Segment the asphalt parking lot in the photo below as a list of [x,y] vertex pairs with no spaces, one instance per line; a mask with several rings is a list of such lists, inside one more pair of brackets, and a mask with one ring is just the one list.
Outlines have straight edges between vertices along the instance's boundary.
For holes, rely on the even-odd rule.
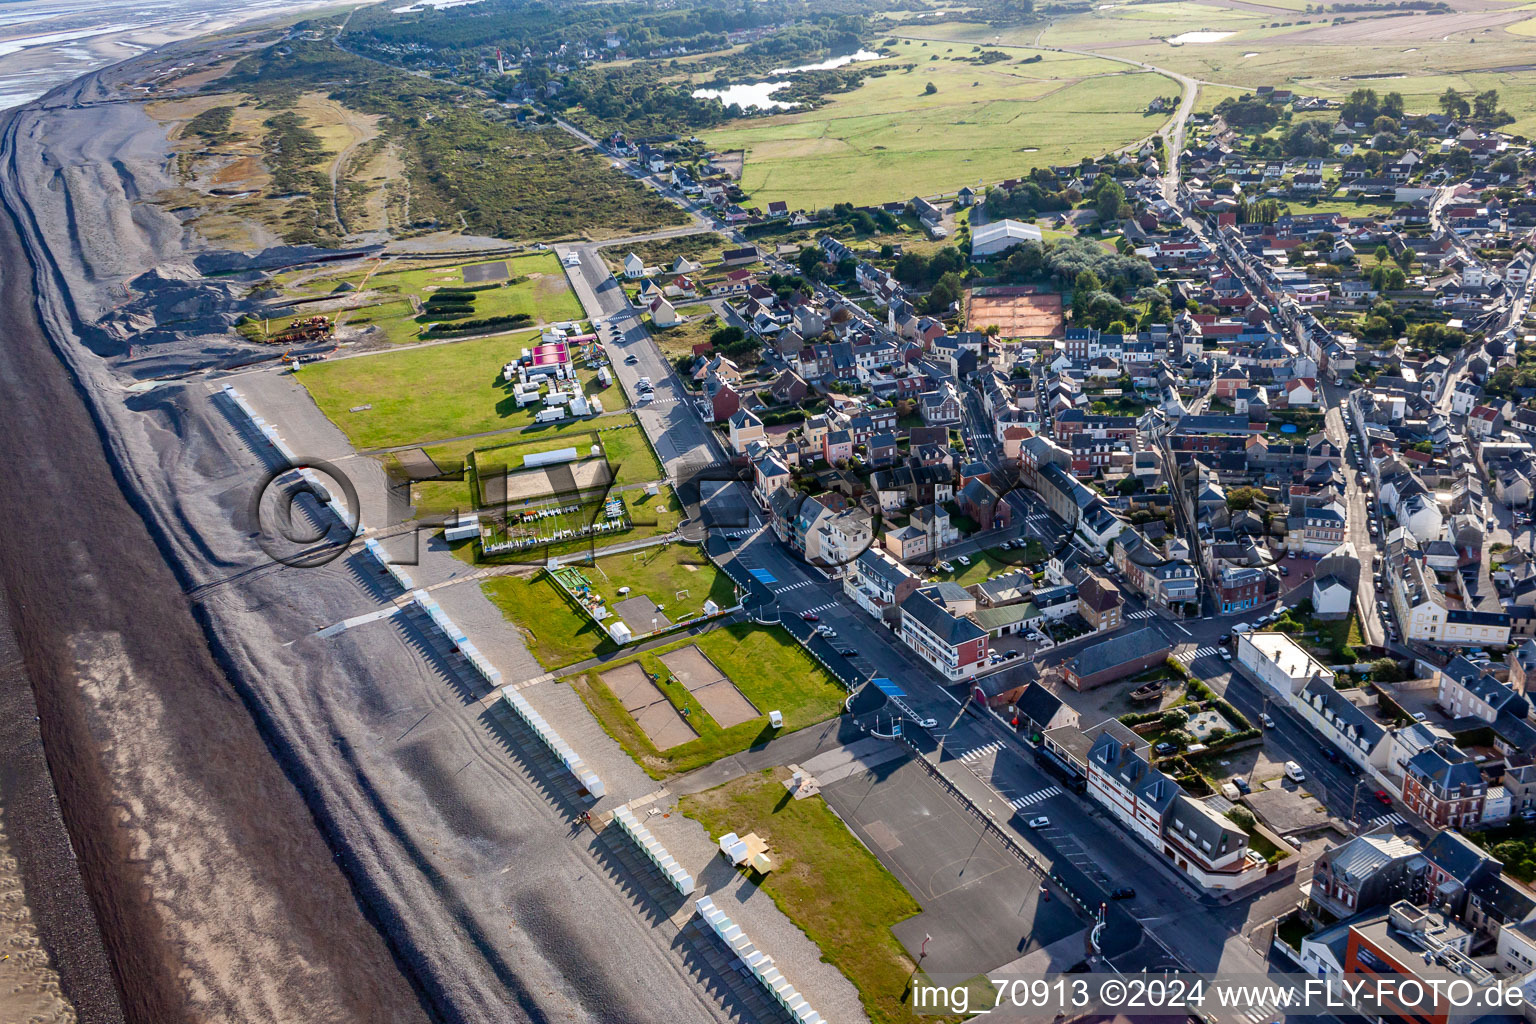
[[917,764],[905,759],[842,779],[823,789],[821,794],[923,907],[923,913],[895,925],[892,932],[915,959],[929,935],[924,969],[933,973],[960,973],[968,976],[996,968],[1081,930],[1082,924],[1059,896],[1039,902],[1039,878],[949,798]]

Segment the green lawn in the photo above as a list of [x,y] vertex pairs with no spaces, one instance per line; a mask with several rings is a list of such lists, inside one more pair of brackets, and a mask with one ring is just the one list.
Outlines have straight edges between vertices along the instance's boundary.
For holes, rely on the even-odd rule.
[[[579,566],[599,593],[616,603],[620,587],[631,587],[630,597],[645,595],[668,612],[670,618],[681,619],[698,615],[707,599],[724,608],[735,604],[733,584],[694,547],[682,544],[668,544],[635,552],[603,557],[591,566]],[[544,668],[553,669],[619,650],[607,633],[575,608],[545,573],[531,578],[500,576],[481,583],[484,591],[506,618],[524,631],[530,650]],[[636,632],[649,629],[649,624],[631,623]]]
[[[306,365],[297,375],[322,411],[361,449],[445,439],[467,434],[534,425],[538,401],[518,409],[510,384],[501,379],[503,366],[538,339],[536,333],[524,332],[488,338],[442,343]],[[592,372],[578,362],[577,374],[585,392],[600,396],[609,412],[626,404],[617,387],[601,388]],[[579,424],[590,430],[591,420]]]
[[919,905],[819,797],[792,800],[780,780],[789,774],[782,768],[748,776],[706,792],[680,798],[682,812],[700,821],[711,837],[754,832],[766,840],[776,867],[760,880],[762,890],[819,946],[826,960],[841,971],[859,991],[870,1021],[880,1024],[920,1019],[903,996],[915,966],[890,931],[893,925],[922,911]]
[[[736,623],[601,667],[571,680],[601,724],[654,779],[691,770],[765,741],[775,735],[794,731],[840,714],[846,694],[842,687],[781,629]],[[688,710],[688,722],[699,735],[697,739],[660,752],[601,680],[603,672],[636,661],[648,672],[657,676],[659,689],[680,710]],[[717,724],[656,655],[696,644],[762,713],[758,718],[726,729]],[[774,710],[783,712],[784,728],[775,731],[767,724],[767,712]]]
[[[897,40],[898,57],[885,63],[886,74],[869,76],[857,90],[835,96],[819,109],[754,119],[707,133],[711,148],[747,150],[742,187],[758,201],[786,200],[792,208],[816,209],[840,202],[868,203],[953,190],[963,185],[1021,175],[1034,166],[1077,162],[1082,156],[1097,156],[1155,132],[1167,118],[1142,113],[1151,95],[1178,93],[1173,81],[1106,60],[1019,48],[1009,50],[1010,60],[984,65],[961,60],[972,55],[970,46],[924,46],[917,40]],[[1036,63],[1019,63],[1038,54],[1044,58]]]
[[985,551],[968,555],[972,562],[971,566],[964,566],[952,558],[953,572],[946,572],[935,566],[934,573],[939,581],[951,581],[965,587],[980,583],[994,576],[1015,571],[1026,562],[1038,561],[1042,550],[1037,547],[1021,550],[1016,547],[1009,551]]
[[[507,267],[509,283],[476,291],[474,318],[526,313],[536,321],[576,320],[584,316],[583,309],[570,288],[558,258],[553,252],[537,252],[483,263],[504,262]],[[413,296],[424,303],[434,290],[442,288],[459,289],[478,286],[465,281],[464,270],[479,264],[433,263],[407,265],[405,269],[389,269],[394,263],[372,274],[364,270],[341,275],[333,280],[363,287],[388,293]]]
[[1286,204],[1291,212],[1297,214],[1324,213],[1338,213],[1353,218],[1389,217],[1396,208],[1394,203],[1369,200],[1357,200],[1341,197],[1332,197],[1313,200],[1287,200]]

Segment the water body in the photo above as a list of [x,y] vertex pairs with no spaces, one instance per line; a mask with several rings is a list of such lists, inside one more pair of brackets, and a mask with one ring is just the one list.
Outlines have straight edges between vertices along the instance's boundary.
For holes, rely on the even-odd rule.
[[1168,42],[1177,44],[1190,43],[1208,43],[1220,41],[1236,33],[1229,31],[1189,31],[1169,39]]
[[132,0],[125,2],[82,0],[0,0],[0,110],[30,101],[89,72],[174,40],[214,32],[248,20],[279,15],[303,8],[323,8],[339,0]]
[[864,49],[860,49],[851,54],[829,59],[822,62],[788,68],[775,69],[769,72],[770,76],[775,77],[791,75],[802,72],[833,69],[857,62],[862,62],[879,59],[880,54]]
[[788,87],[790,82],[759,82],[733,85],[723,89],[695,89],[691,95],[695,98],[711,98],[719,100],[725,106],[738,105],[745,110],[791,109],[800,105],[796,102],[771,99],[771,93]]
[[[772,99],[772,93],[787,88],[790,83],[785,81],[761,81],[750,83],[739,83],[723,89],[699,88],[691,93],[694,98],[711,98],[719,100],[725,106],[738,105],[744,110],[785,110],[801,106],[797,102]],[[830,70],[853,63],[880,59],[880,54],[862,48],[853,53],[811,64],[770,70],[770,78],[779,78],[809,71]]]

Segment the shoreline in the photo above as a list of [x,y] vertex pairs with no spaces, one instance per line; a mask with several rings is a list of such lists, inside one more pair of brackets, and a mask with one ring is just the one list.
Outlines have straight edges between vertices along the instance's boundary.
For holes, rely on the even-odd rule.
[[[48,657],[65,668],[47,683],[83,719],[104,805],[71,833],[123,840],[132,856],[80,856],[87,878],[117,874],[93,892],[115,968],[131,980],[126,1018],[151,1024],[203,1018],[282,1023],[544,1020],[730,1020],[737,1012],[673,923],[654,919],[646,897],[614,873],[599,840],[571,826],[575,810],[500,706],[490,708],[406,615],[328,635],[318,630],[389,601],[362,570],[360,553],[314,571],[271,565],[242,517],[250,493],[269,469],[214,400],[220,360],[246,348],[210,315],[192,326],[137,335],[132,359],[95,322],[120,307],[125,281],[209,250],[187,245],[178,221],[135,199],[163,187],[165,132],[117,89],[161,62],[194,59],[210,47],[196,40],[89,75],[8,116],[0,159],[0,198],[20,220],[17,239],[36,263],[37,296],[0,313],[30,331],[26,356],[37,365],[0,375],[0,399],[32,419],[10,436],[49,439],[49,452],[17,451],[20,466],[54,488],[3,499],[35,520],[88,521],[100,548],[73,534],[62,552],[41,544],[12,557],[32,564],[0,578],[13,595],[20,574],[59,592],[57,615],[75,620],[54,631]],[[454,619],[487,638],[482,647],[512,679],[543,672],[476,584],[438,592]],[[565,734],[604,761],[604,780],[633,796],[656,788],[565,689],[552,683],[539,699],[561,703]],[[279,415],[309,416],[307,448],[317,458],[351,449],[292,379],[273,372],[248,378]],[[421,580],[467,580],[470,569],[444,548],[423,543]],[[126,387],[147,360],[189,363],[186,379],[138,392]],[[149,916],[135,928],[116,918],[123,907]],[[53,421],[64,413],[77,429],[74,444]],[[624,949],[622,971],[592,971]]]

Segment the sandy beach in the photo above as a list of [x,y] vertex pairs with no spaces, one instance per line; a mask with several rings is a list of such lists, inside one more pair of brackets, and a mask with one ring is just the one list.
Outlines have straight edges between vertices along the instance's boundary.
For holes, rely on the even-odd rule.
[[20,866],[7,836],[4,810],[0,807],[0,1017],[15,1024],[73,1024],[78,1019],[70,1002],[62,995],[59,976],[40,940],[20,874]]

